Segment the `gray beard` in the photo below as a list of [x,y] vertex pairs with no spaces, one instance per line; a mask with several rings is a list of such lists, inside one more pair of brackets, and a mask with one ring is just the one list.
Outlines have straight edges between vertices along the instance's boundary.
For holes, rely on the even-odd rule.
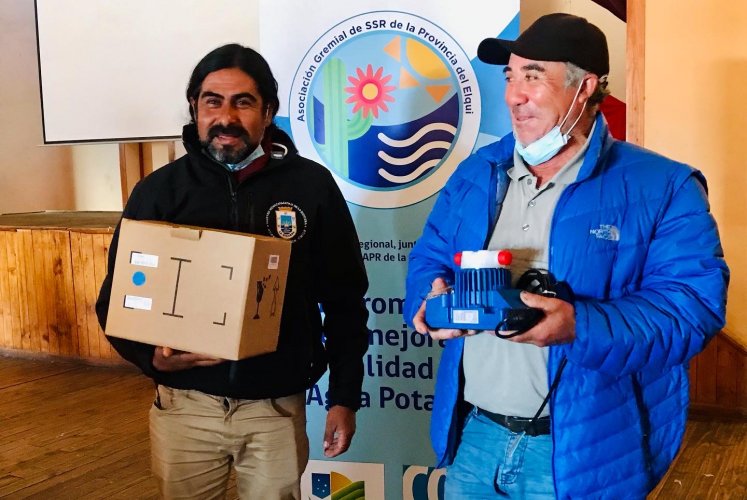
[[224,147],[220,148],[215,147],[211,142],[205,145],[205,149],[212,158],[221,163],[232,164],[238,163],[245,159],[249,155],[250,151],[249,149],[245,144],[237,148],[232,147],[228,148]]

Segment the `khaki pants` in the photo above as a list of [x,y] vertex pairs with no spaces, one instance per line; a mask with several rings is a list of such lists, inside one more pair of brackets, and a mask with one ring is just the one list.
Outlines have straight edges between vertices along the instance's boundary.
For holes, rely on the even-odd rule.
[[303,393],[281,398],[260,400],[242,400],[212,396],[198,391],[173,389],[165,386],[157,386],[158,397],[150,412],[150,430],[152,471],[157,480],[161,495],[167,499],[201,499],[224,498],[231,465],[235,468],[238,492],[241,499],[300,499],[300,478],[308,461],[308,439],[306,433],[305,399]]

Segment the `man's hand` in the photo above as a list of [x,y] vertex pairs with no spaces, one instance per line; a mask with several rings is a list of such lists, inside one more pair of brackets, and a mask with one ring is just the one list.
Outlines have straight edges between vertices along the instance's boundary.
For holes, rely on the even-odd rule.
[[200,366],[204,367],[216,365],[226,361],[222,359],[214,358],[203,355],[174,350],[168,347],[159,347],[155,348],[152,362],[156,370],[165,372],[178,371]]
[[521,299],[527,306],[539,309],[544,312],[544,317],[533,327],[521,335],[508,339],[513,342],[534,344],[541,347],[572,342],[575,338],[575,309],[573,305],[566,301],[526,292],[521,292]]
[[[433,338],[438,340],[455,338],[467,335],[472,335],[478,332],[475,330],[449,329],[431,329],[427,324],[425,320],[426,301],[424,301],[413,318],[413,324],[416,330],[422,334],[428,334]],[[445,292],[449,287],[442,278],[437,278],[432,282],[431,289],[431,293],[436,294]]]
[[330,408],[327,415],[323,444],[323,449],[325,456],[331,458],[339,455],[347,451],[351,443],[356,427],[356,418],[355,413],[352,409],[339,405],[335,405]]

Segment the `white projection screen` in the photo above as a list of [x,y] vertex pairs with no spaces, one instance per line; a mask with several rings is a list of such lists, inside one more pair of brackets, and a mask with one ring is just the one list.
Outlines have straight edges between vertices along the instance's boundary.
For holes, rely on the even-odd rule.
[[256,48],[259,40],[257,16],[259,2],[243,0],[36,0],[38,52],[44,140],[46,144],[159,140],[180,137],[182,127],[189,119],[185,90],[192,70],[201,57],[220,45],[236,42]]

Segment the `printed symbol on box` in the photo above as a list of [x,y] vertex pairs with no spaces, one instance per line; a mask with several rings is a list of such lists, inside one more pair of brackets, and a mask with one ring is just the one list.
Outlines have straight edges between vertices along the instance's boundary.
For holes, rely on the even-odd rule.
[[279,266],[280,256],[275,254],[269,256],[267,268],[271,270],[277,270]]
[[159,258],[157,255],[148,254],[137,251],[131,251],[130,256],[130,264],[138,266],[141,266],[153,268],[158,268]]
[[[231,266],[221,265],[220,267],[223,269],[227,269],[228,271],[228,281],[232,280],[233,271],[233,267]],[[222,321],[218,322],[214,320],[213,324],[221,326],[225,326],[226,322],[227,314],[227,312],[224,312]]]
[[253,319],[260,319],[259,310],[260,306],[264,293],[264,291],[267,286],[267,282],[271,279],[272,275],[267,275],[269,276],[264,277],[260,280],[256,281],[257,289],[257,306],[255,314]]
[[125,295],[123,305],[124,308],[129,309],[147,310],[151,310],[152,306],[152,298],[146,297],[142,297],[130,295]]
[[276,277],[272,287],[273,293],[273,298],[271,303],[270,312],[271,317],[274,317],[276,313],[278,300],[277,299],[279,289],[280,291],[280,286],[279,277]]
[[146,275],[141,271],[137,271],[133,273],[132,280],[132,281],[135,286],[141,286],[145,284],[146,280]]
[[171,312],[162,312],[163,315],[175,317],[179,318],[183,318],[183,315],[175,314],[179,285],[180,278],[183,262],[191,263],[192,261],[188,259],[179,258],[175,257],[171,257],[171,260],[178,262],[177,274],[176,279],[174,290],[174,295]]

